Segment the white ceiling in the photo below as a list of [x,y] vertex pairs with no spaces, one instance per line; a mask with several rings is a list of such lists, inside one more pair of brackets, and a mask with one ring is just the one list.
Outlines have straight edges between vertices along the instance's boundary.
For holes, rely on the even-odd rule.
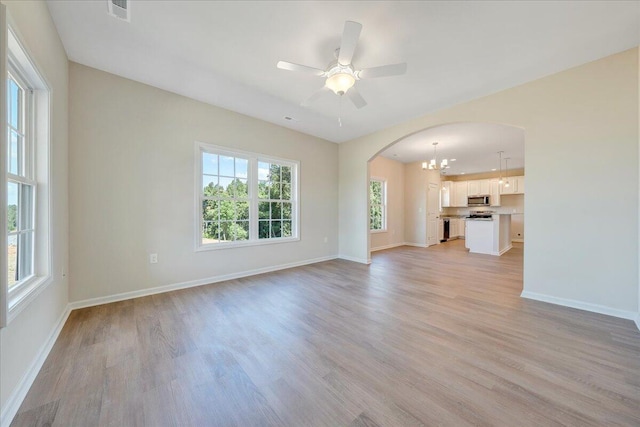
[[[443,108],[501,90],[636,46],[639,42],[639,1],[485,1],[481,2],[319,1],[130,1],[131,23],[108,16],[106,0],[94,1],[49,0],[48,5],[69,58],[73,61],[336,142],[346,141]],[[324,69],[333,58],[346,20],[361,22],[363,29],[353,62],[358,69],[393,63],[408,62],[407,75],[359,81],[356,85],[369,104],[358,111],[346,98],[340,105],[340,96],[328,94],[310,107],[301,107],[299,103],[323,85],[323,79],[276,69],[277,60],[284,60]],[[342,127],[338,126],[338,111],[342,118]],[[285,115],[296,119],[287,122]]]
[[[446,175],[455,175],[488,172],[495,168],[499,168],[499,158],[498,151],[503,151],[503,158],[509,157],[508,166],[509,170],[514,169],[524,168],[524,131],[519,128],[504,125],[483,123],[458,123],[444,125],[428,129],[409,136],[395,144],[383,152],[382,156],[405,163],[429,160],[433,158],[433,142],[438,142],[437,151],[437,159],[439,164],[443,158],[457,160],[449,162],[449,168],[444,171]],[[503,162],[502,165],[503,171],[507,164]]]

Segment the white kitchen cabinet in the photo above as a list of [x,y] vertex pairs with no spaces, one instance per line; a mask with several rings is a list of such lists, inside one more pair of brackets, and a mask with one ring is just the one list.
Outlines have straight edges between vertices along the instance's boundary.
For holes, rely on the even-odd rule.
[[468,199],[468,181],[458,181],[454,183],[455,202],[454,207],[467,207]]
[[490,193],[489,191],[490,199],[490,205],[494,207],[498,207],[501,206],[500,189],[499,179],[491,179],[490,182]]
[[524,194],[524,176],[508,176],[509,187],[506,187],[507,177],[503,178],[504,183],[501,187],[501,195],[514,194]]
[[490,194],[490,180],[486,179],[481,180],[474,180],[468,181],[468,196],[486,195]]
[[468,195],[471,196],[480,195],[479,182],[479,180],[471,180],[473,181],[468,181]]
[[450,221],[450,238],[454,238],[458,236],[459,234],[459,219],[457,218],[451,218]]
[[[501,186],[501,194],[504,195],[513,194],[517,194],[517,186],[518,182],[516,178],[516,177],[508,177],[503,178],[504,183]],[[509,184],[508,186],[505,184]]]
[[459,221],[459,237],[464,238],[466,238],[466,220],[462,218],[460,218]]
[[452,207],[454,201],[452,197],[453,190],[453,186],[451,181],[443,181],[441,184],[441,205],[444,209],[444,207]]
[[438,222],[438,243],[440,243],[444,238],[444,223],[443,219],[439,219]]
[[517,190],[516,193],[519,194],[524,194],[525,190],[524,189],[524,176],[518,176],[516,177],[517,183],[517,187],[516,185]]

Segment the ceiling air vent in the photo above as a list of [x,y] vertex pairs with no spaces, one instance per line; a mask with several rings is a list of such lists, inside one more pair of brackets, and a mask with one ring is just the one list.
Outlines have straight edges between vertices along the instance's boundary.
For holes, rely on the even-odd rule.
[[113,16],[126,21],[130,21],[129,11],[128,7],[129,7],[128,0],[107,0],[109,14]]

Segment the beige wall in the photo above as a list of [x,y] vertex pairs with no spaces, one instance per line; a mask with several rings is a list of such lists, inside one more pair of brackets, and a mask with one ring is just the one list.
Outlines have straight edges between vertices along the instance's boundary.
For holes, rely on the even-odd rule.
[[[70,63],[70,301],[78,301],[194,281],[206,280],[261,269],[337,256],[338,148],[335,144],[74,63]],[[194,173],[194,141],[202,142],[300,161],[301,213],[301,241],[194,253],[195,202]],[[158,254],[159,264],[150,265],[148,259],[151,252]]]
[[62,270],[67,270],[68,256],[68,179],[68,63],[66,54],[44,2],[10,1],[5,3],[7,7],[9,22],[17,31],[20,39],[51,89],[51,173],[52,181],[50,186],[51,194],[52,264],[53,282],[45,289],[5,328],[0,330],[0,406],[2,410],[2,423],[8,422],[9,403],[21,403],[14,400],[22,380],[46,344],[64,312],[68,302],[68,280],[62,277]]
[[[638,49],[633,49],[433,114],[427,115],[340,145],[340,253],[353,259],[368,259],[366,220],[367,200],[367,162],[380,151],[409,134],[440,124],[456,122],[478,122],[501,123],[522,127],[525,132],[526,208],[525,227],[527,231],[524,265],[524,290],[531,296],[626,317],[638,311]],[[607,221],[591,202],[594,194],[615,202],[616,222]],[[600,177],[610,175],[612,163],[627,185],[614,185]],[[411,226],[405,221],[405,230]]]
[[371,178],[377,178],[385,180],[387,185],[387,229],[383,232],[372,232],[370,236],[372,250],[387,248],[400,245],[404,243],[404,205],[405,201],[404,164],[400,162],[378,156],[369,163],[369,172]]
[[421,161],[405,164],[405,241],[407,244],[426,247],[427,241],[427,197],[430,182],[440,185],[440,174],[436,171],[423,171]]

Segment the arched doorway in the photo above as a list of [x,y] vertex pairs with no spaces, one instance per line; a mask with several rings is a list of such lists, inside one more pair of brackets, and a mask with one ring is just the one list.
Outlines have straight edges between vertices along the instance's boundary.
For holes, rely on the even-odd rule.
[[[455,238],[464,238],[465,218],[473,210],[490,210],[497,213],[510,215],[513,223],[509,238],[519,243],[524,243],[524,129],[514,126],[495,123],[460,122],[437,125],[402,137],[386,147],[368,161],[369,190],[369,260],[372,252],[404,245],[427,247]],[[467,205],[469,195],[481,195],[493,193],[488,207],[471,207]],[[457,197],[442,197],[451,195],[456,190]],[[385,203],[378,203],[381,197]],[[437,202],[432,199],[437,195]],[[503,182],[498,184],[501,177]]]

